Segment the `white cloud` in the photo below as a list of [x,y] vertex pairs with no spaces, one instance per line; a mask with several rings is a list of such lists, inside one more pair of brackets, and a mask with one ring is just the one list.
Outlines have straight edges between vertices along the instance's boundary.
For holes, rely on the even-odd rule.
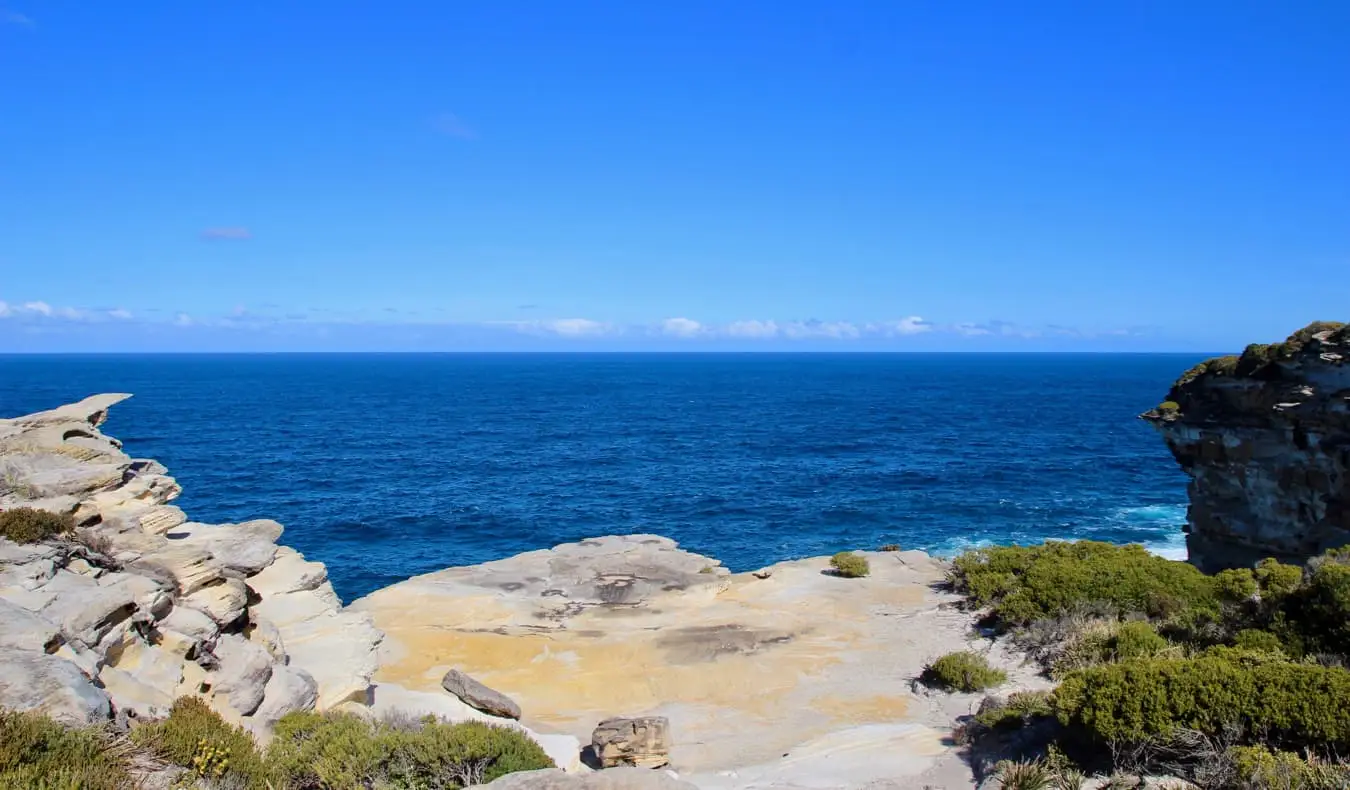
[[32,301],[22,304],[21,309],[25,311],[39,314],[45,316],[51,316],[53,311],[50,305],[41,301]]
[[701,323],[691,319],[680,317],[664,319],[661,325],[661,330],[664,334],[684,338],[694,337],[703,333],[704,329]]
[[8,304],[4,301],[0,301],[0,318],[9,317],[13,312]]
[[129,320],[134,317],[131,312],[122,308],[116,308],[107,311],[107,316],[117,320]]
[[933,325],[919,316],[909,316],[898,320],[882,322],[868,325],[866,329],[870,332],[890,337],[919,334],[933,331]]
[[190,315],[184,312],[180,312],[176,314],[173,323],[177,326],[184,327],[193,325],[194,321]]
[[779,327],[775,321],[743,320],[734,322],[726,326],[724,330],[728,336],[741,338],[773,338],[779,333]]
[[848,322],[825,322],[813,320],[802,322],[790,322],[783,325],[783,332],[785,336],[795,339],[825,338],[832,339],[853,339],[859,337],[861,333],[857,326]]
[[960,323],[953,325],[952,330],[958,334],[965,336],[983,336],[991,334],[988,328],[972,323]]

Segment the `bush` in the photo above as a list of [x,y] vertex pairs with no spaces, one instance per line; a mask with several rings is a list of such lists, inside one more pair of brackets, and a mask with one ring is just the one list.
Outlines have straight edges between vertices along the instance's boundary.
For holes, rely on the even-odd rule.
[[966,595],[972,605],[991,607],[995,625],[1005,628],[1018,627],[1089,604],[1104,604],[1118,614],[1141,612],[1153,617],[1164,617],[1189,609],[1218,610],[1220,603],[1214,579],[1188,564],[1156,557],[1137,544],[1123,546],[1093,541],[1051,542],[1037,546],[989,547],[968,552],[955,559],[948,579],[956,590]]
[[897,552],[901,550],[900,544],[889,543],[891,544],[885,544],[880,547],[878,551],[885,552]]
[[1158,655],[1171,646],[1148,622],[1132,621],[1121,624],[1116,631],[1111,646],[1113,660],[1120,661],[1142,658],[1151,658]]
[[1035,719],[1054,715],[1054,709],[1052,705],[1052,693],[1045,691],[1026,691],[1012,693],[1003,704],[981,709],[974,719],[984,727],[997,728],[1013,728],[1025,726]]
[[33,543],[71,532],[74,527],[72,517],[32,508],[22,507],[0,512],[0,536],[21,544]]
[[1274,661],[1242,661],[1240,650],[1220,648],[1199,658],[1138,660],[1105,665],[1070,673],[1055,692],[1055,706],[1062,724],[1080,727],[1103,743],[1139,743],[1187,729],[1215,736],[1234,729],[1251,737],[1261,737],[1273,745],[1344,750],[1350,743],[1350,670]]
[[508,773],[554,767],[540,746],[518,730],[479,722],[448,724],[428,718],[411,727],[400,727],[343,714],[291,713],[278,723],[267,761],[288,786],[332,790],[363,790],[369,786],[442,790],[489,782]]
[[933,687],[966,692],[980,691],[999,684],[1006,680],[1006,673],[990,666],[985,657],[970,651],[962,651],[944,655],[925,668],[919,679],[926,684]]
[[12,712],[0,710],[0,788],[50,788],[57,790],[76,788],[83,790],[121,790],[133,784],[125,766],[116,754],[112,739],[108,733],[98,728],[68,728],[37,712]]
[[839,552],[831,557],[830,564],[838,576],[849,578],[858,578],[867,576],[870,572],[870,566],[868,560],[864,557],[851,552]]
[[1256,629],[1244,629],[1236,634],[1234,640],[1234,646],[1239,649],[1251,652],[1283,655],[1284,650],[1281,640],[1273,633]]
[[1306,758],[1294,753],[1283,751],[1275,751],[1259,746],[1246,747],[1233,747],[1228,750],[1227,757],[1232,762],[1237,779],[1244,787],[1261,788],[1278,788],[1290,790],[1343,790],[1350,785],[1350,764],[1324,761],[1313,757]]
[[170,763],[187,769],[199,777],[219,780],[228,776],[250,788],[265,787],[269,773],[251,735],[241,728],[227,723],[201,699],[194,697],[181,697],[175,701],[166,719],[146,724],[132,731],[132,739],[136,744],[148,749]]

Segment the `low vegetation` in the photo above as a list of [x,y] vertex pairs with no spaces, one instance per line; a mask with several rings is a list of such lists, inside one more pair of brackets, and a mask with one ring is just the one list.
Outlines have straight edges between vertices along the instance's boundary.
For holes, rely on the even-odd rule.
[[968,693],[987,689],[1004,682],[1007,678],[1006,673],[991,666],[984,656],[970,651],[963,651],[947,654],[937,659],[925,668],[920,677],[921,682],[932,687]]
[[33,543],[70,533],[74,527],[71,517],[33,508],[21,507],[0,512],[0,536],[15,542],[23,544]]
[[839,552],[831,557],[830,564],[836,575],[847,578],[858,578],[868,576],[870,572],[870,564],[866,558],[852,552]]
[[0,711],[0,788],[66,790],[71,787],[86,790],[121,790],[131,786],[131,777],[124,764],[122,744],[111,734],[100,728],[67,728],[38,713]]
[[[1302,568],[1267,559],[1254,567],[1205,575],[1192,566],[1152,556],[1141,547],[1082,542],[971,550],[954,561],[948,581],[970,607],[983,611],[986,625],[1023,645],[1059,685],[1051,694],[1022,693],[983,707],[962,733],[970,741],[1024,728],[1050,734],[1047,744],[1102,773],[1155,771],[1184,777],[1208,788],[1350,788],[1350,767],[1340,760],[1350,753],[1350,626],[1350,548],[1328,552]],[[1044,779],[1053,788],[1060,774],[1033,759],[1009,767],[1004,786],[1028,786]]]
[[179,698],[166,719],[134,728],[129,738],[117,738],[99,728],[67,728],[37,713],[0,713],[0,787],[33,790],[123,790],[134,787],[132,765],[163,764],[177,772],[176,787],[230,788],[236,790],[450,790],[487,782],[511,772],[554,767],[539,745],[516,729],[476,722],[450,724],[435,719],[371,720],[349,714],[292,713],[279,721],[270,747],[261,751],[246,730],[229,724],[198,698]]

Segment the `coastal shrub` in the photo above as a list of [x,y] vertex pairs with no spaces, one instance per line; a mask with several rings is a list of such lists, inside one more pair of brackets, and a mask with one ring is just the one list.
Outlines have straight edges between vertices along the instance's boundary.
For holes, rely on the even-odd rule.
[[320,714],[307,712],[287,714],[278,724],[267,757],[273,771],[288,787],[321,788],[328,790],[362,790],[369,787],[410,788],[444,790],[489,782],[505,774],[555,766],[538,744],[518,730],[480,722],[444,723],[430,717],[398,726],[345,714]]
[[133,785],[115,739],[108,733],[98,727],[78,728],[67,727],[39,713],[0,711],[0,788],[36,788],[96,790],[121,790]]
[[1148,622],[1130,621],[1121,624],[1116,631],[1111,644],[1112,658],[1117,661],[1145,658],[1151,658],[1158,655],[1170,647],[1169,643]]
[[897,544],[891,543],[889,544],[885,544],[880,547],[878,551],[885,552],[897,552],[901,550],[901,547]]
[[1350,743],[1350,670],[1276,661],[1245,662],[1234,648],[1219,648],[1198,658],[1132,660],[1070,672],[1055,692],[1055,708],[1062,724],[1079,728],[1103,743],[1144,743],[1186,729],[1213,736],[1234,731],[1277,747],[1344,750]]
[[1055,711],[1052,702],[1052,694],[1047,691],[1025,691],[1012,693],[1002,704],[983,706],[975,718],[978,723],[988,728],[1013,728],[1025,726],[1035,719],[1054,715]]
[[1244,787],[1289,790],[1343,790],[1350,786],[1350,764],[1323,760],[1315,756],[1303,756],[1292,752],[1272,750],[1262,746],[1239,746],[1230,748],[1226,755],[1232,764],[1236,780]]
[[269,778],[269,773],[251,735],[243,729],[227,723],[201,699],[194,697],[180,697],[174,703],[167,718],[138,727],[131,732],[133,742],[151,751],[166,761],[189,770],[194,776],[215,780],[229,779],[248,788],[264,788]]
[[986,657],[970,651],[961,651],[944,655],[925,667],[920,677],[921,682],[933,687],[955,691],[970,692],[980,691],[1006,681],[1006,673],[989,665]]
[[1243,650],[1252,652],[1283,655],[1284,647],[1279,637],[1271,632],[1250,628],[1239,631],[1234,638],[1234,647]]
[[0,512],[0,536],[21,544],[33,543],[70,532],[73,528],[73,521],[69,515],[61,515],[34,508],[21,507]]
[[977,607],[990,606],[994,624],[1004,629],[1023,626],[1091,603],[1119,614],[1140,612],[1159,619],[1189,609],[1219,610],[1215,580],[1188,564],[1157,557],[1135,543],[1123,546],[1093,541],[1070,542],[1049,542],[1036,546],[987,547],[967,552],[954,560],[948,579],[957,592],[966,595],[969,603]]
[[847,578],[858,578],[867,576],[870,572],[870,565],[866,558],[852,552],[840,552],[832,556],[830,564],[837,575]]
[[1055,786],[1055,777],[1051,770],[1040,760],[1004,760],[995,765],[994,776],[1001,790],[1052,790]]

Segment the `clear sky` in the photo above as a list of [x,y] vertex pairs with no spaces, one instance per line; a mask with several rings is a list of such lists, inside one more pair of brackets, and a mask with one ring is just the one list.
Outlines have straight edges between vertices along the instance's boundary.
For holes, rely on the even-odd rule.
[[1350,319],[1350,1],[1330,0],[877,1],[481,2],[99,2],[0,0],[0,351],[299,349],[1040,349],[1223,350],[1282,336],[1312,319]]

